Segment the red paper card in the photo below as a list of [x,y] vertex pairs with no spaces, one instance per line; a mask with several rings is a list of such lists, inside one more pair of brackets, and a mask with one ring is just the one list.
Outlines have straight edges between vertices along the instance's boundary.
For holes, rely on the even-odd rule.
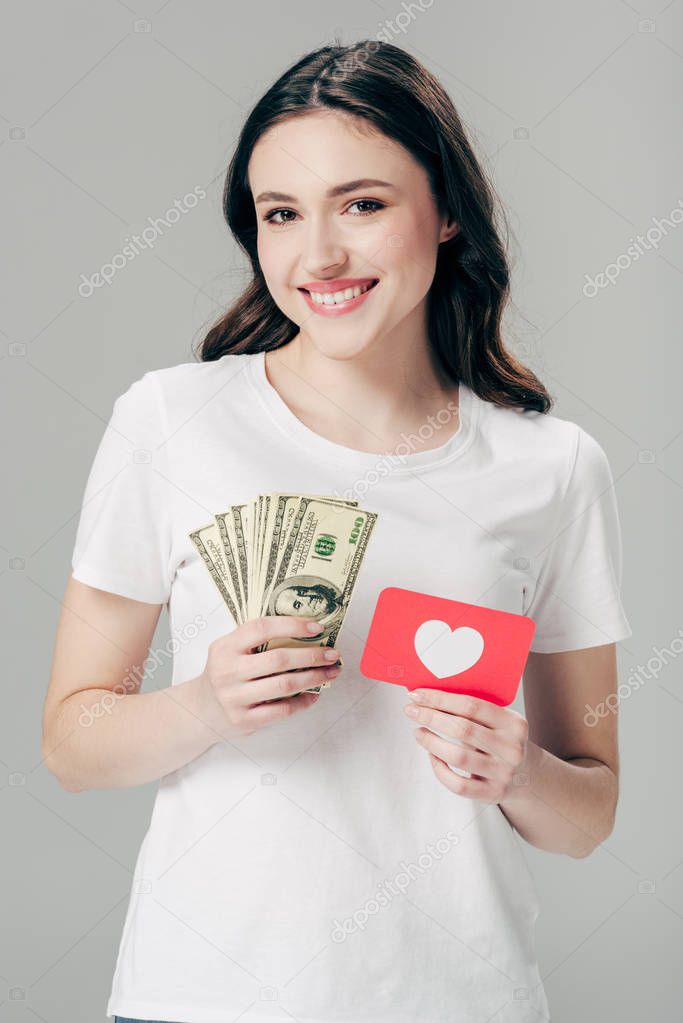
[[526,616],[390,586],[380,591],[360,664],[361,673],[367,678],[405,686],[408,690],[430,688],[476,696],[502,706],[509,705],[514,700],[522,675],[535,629],[534,621]]

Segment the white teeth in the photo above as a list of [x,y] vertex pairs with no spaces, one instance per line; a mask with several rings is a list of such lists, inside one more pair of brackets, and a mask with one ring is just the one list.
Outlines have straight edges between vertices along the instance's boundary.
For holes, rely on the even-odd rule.
[[331,293],[309,292],[312,300],[318,304],[333,305],[352,299],[369,290],[372,284],[352,287],[337,292]]

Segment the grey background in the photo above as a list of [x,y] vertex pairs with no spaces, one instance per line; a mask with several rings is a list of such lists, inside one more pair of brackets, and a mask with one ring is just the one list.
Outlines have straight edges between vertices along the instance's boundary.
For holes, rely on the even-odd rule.
[[[16,3],[1,35],[0,168],[8,265],[3,276],[0,346],[7,489],[0,569],[7,711],[2,715],[1,809],[4,828],[2,880],[12,928],[0,965],[0,1021],[96,1021],[104,1016],[135,859],[157,786],[68,794],[41,763],[40,718],[85,479],[115,399],[146,371],[188,361],[205,327],[242,287],[241,260],[221,220],[220,193],[226,164],[248,108],[289,62],[340,34],[344,43],[371,36],[408,7],[392,1],[224,5],[216,1]],[[580,423],[606,448],[614,474],[624,539],[623,600],[635,634],[619,646],[620,680],[628,685],[620,704],[621,794],[616,831],[584,861],[523,847],[539,889],[538,953],[555,1023],[680,1018],[683,832],[680,809],[683,704],[680,655],[660,655],[681,632],[679,527],[683,494],[680,305],[683,264],[683,228],[676,225],[591,299],[583,294],[585,275],[595,276],[683,200],[680,117],[683,77],[683,1],[436,2],[385,31],[438,74],[453,98],[511,215],[514,289],[506,327],[508,342],[542,377],[558,401],[556,414]],[[209,195],[89,298],[79,295],[77,286],[121,250],[124,240],[198,185]],[[171,678],[165,666],[146,685],[167,686]],[[164,616],[153,645],[160,649],[169,637]],[[649,679],[632,674],[650,661]]]

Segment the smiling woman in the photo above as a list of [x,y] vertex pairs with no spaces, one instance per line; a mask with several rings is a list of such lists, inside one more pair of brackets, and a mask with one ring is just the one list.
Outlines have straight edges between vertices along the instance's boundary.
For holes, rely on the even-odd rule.
[[[549,1016],[535,949],[536,894],[517,834],[540,848],[583,857],[610,832],[616,797],[616,726],[613,717],[589,732],[583,704],[604,702],[615,685],[615,643],[631,634],[619,597],[622,552],[610,465],[598,443],[576,424],[550,415],[551,399],[541,381],[506,349],[500,324],[510,285],[506,252],[497,227],[500,212],[448,93],[430,71],[397,46],[369,42],[317,49],[285,72],[250,111],[227,172],[224,216],[252,266],[250,284],[206,335],[197,361],[147,373],[118,398],[88,480],[73,557],[73,571],[46,709],[44,749],[69,790],[160,781],[150,826],[141,845],[107,1013],[133,1018],[211,1023],[243,1017],[270,1023],[287,1016],[313,1023],[520,1023]],[[356,495],[379,518],[344,622],[342,674],[317,702],[301,690],[324,678],[320,649],[255,651],[269,636],[304,637],[306,614],[334,613],[342,595],[314,577],[272,588],[270,606],[280,613],[232,625],[216,606],[215,591],[190,536],[199,509],[243,507],[255,495],[326,495],[336,510],[355,516]],[[525,687],[530,716],[458,693],[425,692],[416,703],[414,742],[403,687],[365,678],[358,669],[379,591],[390,585],[528,616],[536,623]],[[142,662],[162,606],[167,605],[174,632],[193,619],[204,624],[176,653],[170,690],[125,693],[87,729],[77,728],[77,715],[119,684],[129,658]],[[224,575],[247,597],[258,574],[298,549],[280,520],[269,563],[266,543],[243,574],[226,562]],[[261,535],[258,523],[239,520],[236,551]],[[319,560],[337,538],[332,524],[315,552]],[[292,537],[316,532],[309,519]]]
[[[368,407],[363,387],[351,365],[384,365],[385,392],[403,399],[394,426],[417,428],[434,406],[446,398],[447,383],[428,364],[426,342],[416,343],[426,332],[428,295],[433,282],[439,245],[455,237],[460,229],[454,219],[440,213],[425,167],[398,143],[348,111],[313,109],[307,116],[289,119],[261,134],[249,159],[248,178],[258,214],[258,259],[269,293],[300,330],[287,346],[287,364],[308,379],[316,371],[310,357],[343,359],[345,366],[337,371],[340,402],[348,409],[365,407],[361,420],[367,429],[390,439],[392,424],[386,422],[386,409]],[[410,369],[425,391],[410,395],[399,381]],[[324,411],[321,401],[309,406],[309,415],[318,423]],[[272,209],[272,195],[289,195],[288,206]],[[384,359],[390,335],[394,373]],[[355,442],[355,432],[338,435],[340,443]],[[269,371],[282,356],[270,352],[267,361]],[[273,181],[285,183],[283,192],[267,187]],[[300,408],[303,395],[286,392]],[[353,174],[360,166],[368,171],[362,178]],[[273,228],[272,217],[288,215]]]
[[[316,353],[334,357],[340,396],[369,414],[381,435],[392,433],[386,401],[400,378],[400,418],[419,424],[453,383],[462,380],[485,398],[502,406],[549,411],[552,401],[541,381],[507,351],[500,334],[500,321],[509,290],[509,271],[496,223],[506,217],[469,144],[464,127],[441,83],[397,46],[367,41],[347,47],[326,47],[294,64],[264,95],[247,118],[229,168],[224,191],[224,212],[229,226],[249,258],[255,275],[252,284],[208,333],[200,349],[204,361],[249,351],[286,352],[291,371],[303,376],[303,357],[312,375]],[[351,368],[350,363],[382,366],[387,377],[380,409]],[[365,297],[345,294],[350,282],[373,285]],[[421,384],[420,396],[406,383],[408,350],[410,368]],[[387,334],[391,334],[392,368],[383,357]]]

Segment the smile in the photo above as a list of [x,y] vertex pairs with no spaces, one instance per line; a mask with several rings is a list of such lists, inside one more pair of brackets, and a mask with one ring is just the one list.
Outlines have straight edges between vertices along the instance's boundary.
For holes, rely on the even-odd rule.
[[299,289],[309,306],[315,311],[324,315],[337,314],[353,310],[363,303],[369,293],[380,281],[374,280],[366,284],[349,287],[332,292],[309,291],[303,288]]

